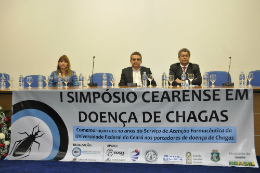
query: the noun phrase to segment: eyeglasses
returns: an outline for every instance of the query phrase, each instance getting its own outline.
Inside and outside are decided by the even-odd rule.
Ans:
[[[141,61],[141,59],[132,58],[132,61]]]
[[[189,55],[181,55],[182,59],[184,57],[189,57]]]

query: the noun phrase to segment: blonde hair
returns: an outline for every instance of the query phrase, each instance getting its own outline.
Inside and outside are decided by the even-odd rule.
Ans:
[[[63,55],[59,58],[58,62],[62,61],[63,60],[68,63],[66,71],[66,76],[68,73],[70,77],[71,75],[71,66],[69,58],[65,55]],[[57,74],[61,73],[61,71],[58,63],[57,68]]]

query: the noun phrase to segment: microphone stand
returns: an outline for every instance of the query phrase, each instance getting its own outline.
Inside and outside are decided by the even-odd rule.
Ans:
[[[92,83],[89,84],[89,87],[97,87],[97,83],[93,83],[93,74],[94,66],[94,62],[95,56],[93,56],[93,61],[92,74],[92,78],[91,76],[92,80]]]
[[[229,57],[230,61],[228,75],[228,82],[224,82],[223,81],[222,86],[234,86],[234,83],[230,82],[229,81],[230,70],[231,62],[231,57]]]

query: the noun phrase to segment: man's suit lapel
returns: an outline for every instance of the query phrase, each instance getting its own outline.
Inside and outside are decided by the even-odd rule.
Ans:
[[[144,69],[143,67],[140,67],[141,78],[142,80]]]
[[[192,64],[190,62],[187,70],[186,73],[187,74],[193,73],[192,70]]]
[[[177,76],[181,76],[183,71],[181,66],[180,63],[178,63],[177,68]]]
[[[128,83],[133,83],[133,71],[131,66],[130,68],[129,66],[128,71],[130,82]]]

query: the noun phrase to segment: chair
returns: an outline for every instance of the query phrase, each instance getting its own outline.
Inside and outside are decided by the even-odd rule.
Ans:
[[[4,76],[6,80],[6,88],[9,88],[10,85],[8,81],[7,82],[7,77],[9,77],[9,75],[4,73],[2,73],[0,73],[0,79],[2,76],[2,74],[4,74]]]
[[[254,70],[256,71],[251,71],[252,74],[253,72],[253,79],[251,81],[251,85],[254,86],[260,86],[260,70]],[[248,80],[247,82],[247,86],[249,84]]]
[[[38,87],[38,76],[40,75],[30,75],[25,77],[24,78],[24,87],[29,87],[28,82],[27,84],[27,79],[28,77],[32,77],[33,81],[31,85],[31,87]],[[44,82],[45,78],[46,77],[42,76],[43,78],[43,87],[45,87],[45,80]]]
[[[99,85],[97,86],[102,86],[102,76],[104,73],[97,73],[96,73],[91,76],[90,84],[91,82],[92,84],[92,77],[93,75],[93,83],[97,83]],[[109,80],[110,76],[112,76],[112,74],[110,73],[106,73],[104,74],[106,74],[107,78],[107,86],[112,86],[111,82]]]
[[[223,81],[224,82],[228,82],[228,72],[222,71],[212,71],[208,72],[208,74],[210,79],[210,75],[213,74],[217,75],[216,76],[216,80],[214,84],[214,85],[218,86],[222,86]],[[213,83],[209,80],[209,86],[213,85],[211,84]],[[229,80],[231,83],[231,77],[229,73]]]

